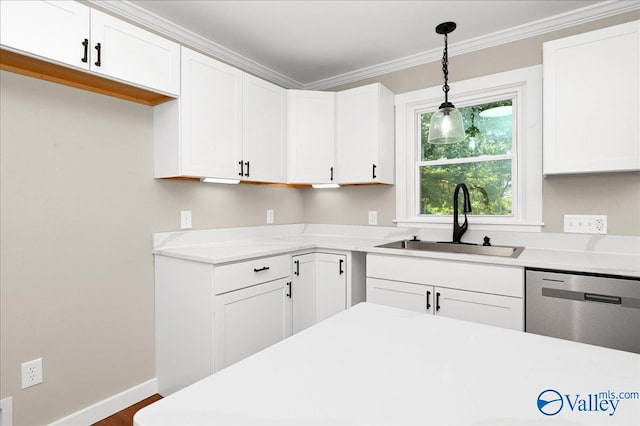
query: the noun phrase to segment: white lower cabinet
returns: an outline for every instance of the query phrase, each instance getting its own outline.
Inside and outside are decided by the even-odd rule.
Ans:
[[[365,300],[365,253],[330,252],[285,254],[219,265],[159,255],[155,256],[156,356],[156,374],[159,394],[167,395],[249,356],[351,306]]]
[[[347,254],[321,253],[309,253],[291,257],[293,266],[291,293],[292,307],[292,330],[294,334],[316,323],[332,316],[344,310],[353,303],[351,299],[349,305],[347,301],[353,283],[347,273]]]
[[[369,254],[367,258],[367,301],[410,310],[517,330],[524,331],[524,306],[523,291],[524,281],[522,268],[418,258]]]
[[[316,322],[321,321],[334,315],[348,308],[346,304],[347,293],[346,256],[342,255],[322,253],[317,253],[316,256]]]
[[[293,271],[290,297],[292,302],[292,333],[294,334],[316,323],[316,305],[315,301],[316,285],[316,270],[315,253],[301,255],[292,257]]]
[[[223,294],[215,297],[214,310],[214,371],[217,371],[245,358],[291,335],[291,305],[288,300],[289,284],[288,278],[285,278]]]
[[[214,265],[207,263],[156,255],[155,260],[156,348],[156,374],[158,382],[158,392],[162,395],[167,395],[234,363],[289,336],[291,332],[289,289],[290,285],[290,255],[285,255],[254,259],[230,264]]]

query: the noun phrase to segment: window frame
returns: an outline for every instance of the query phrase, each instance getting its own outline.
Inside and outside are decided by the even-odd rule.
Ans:
[[[462,107],[511,98],[513,111],[512,120],[513,132],[512,160],[512,215],[504,216],[470,215],[470,224],[477,230],[509,230],[541,232],[542,224],[542,65],[529,67],[457,82],[450,83],[453,103],[458,107]],[[421,160],[420,117],[422,113],[434,111],[442,101],[442,86],[437,86],[396,95],[396,222],[398,226],[415,227],[450,228],[453,215],[420,215],[420,166],[426,162]]]

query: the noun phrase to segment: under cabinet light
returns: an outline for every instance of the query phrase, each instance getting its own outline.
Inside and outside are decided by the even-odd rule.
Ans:
[[[337,184],[333,183],[329,183],[327,184],[312,184],[312,187],[315,189],[322,189],[337,188],[341,187]]]
[[[233,179],[213,178],[202,178],[201,180],[202,182],[211,183],[232,184],[237,184],[241,181],[237,179]]]

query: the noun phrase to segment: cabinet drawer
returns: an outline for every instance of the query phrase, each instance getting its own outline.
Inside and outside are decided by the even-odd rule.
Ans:
[[[287,255],[277,256],[264,258],[254,259],[248,261],[219,266],[214,268],[214,291],[216,295],[285,277],[289,276],[290,272],[290,257]]]
[[[507,266],[480,264],[459,261],[437,260],[424,258],[368,254],[367,259],[367,277],[444,287],[517,297],[523,297],[524,275],[523,268]]]

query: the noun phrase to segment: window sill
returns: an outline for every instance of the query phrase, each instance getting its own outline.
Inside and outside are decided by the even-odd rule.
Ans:
[[[498,223],[474,222],[471,217],[469,220],[469,227],[481,231],[502,231],[525,232],[542,232],[543,223],[524,223],[520,222],[504,223]],[[452,229],[453,218],[446,221],[429,219],[415,218],[416,219],[400,220],[396,219],[392,221],[400,228],[406,227],[417,228],[444,229]]]

